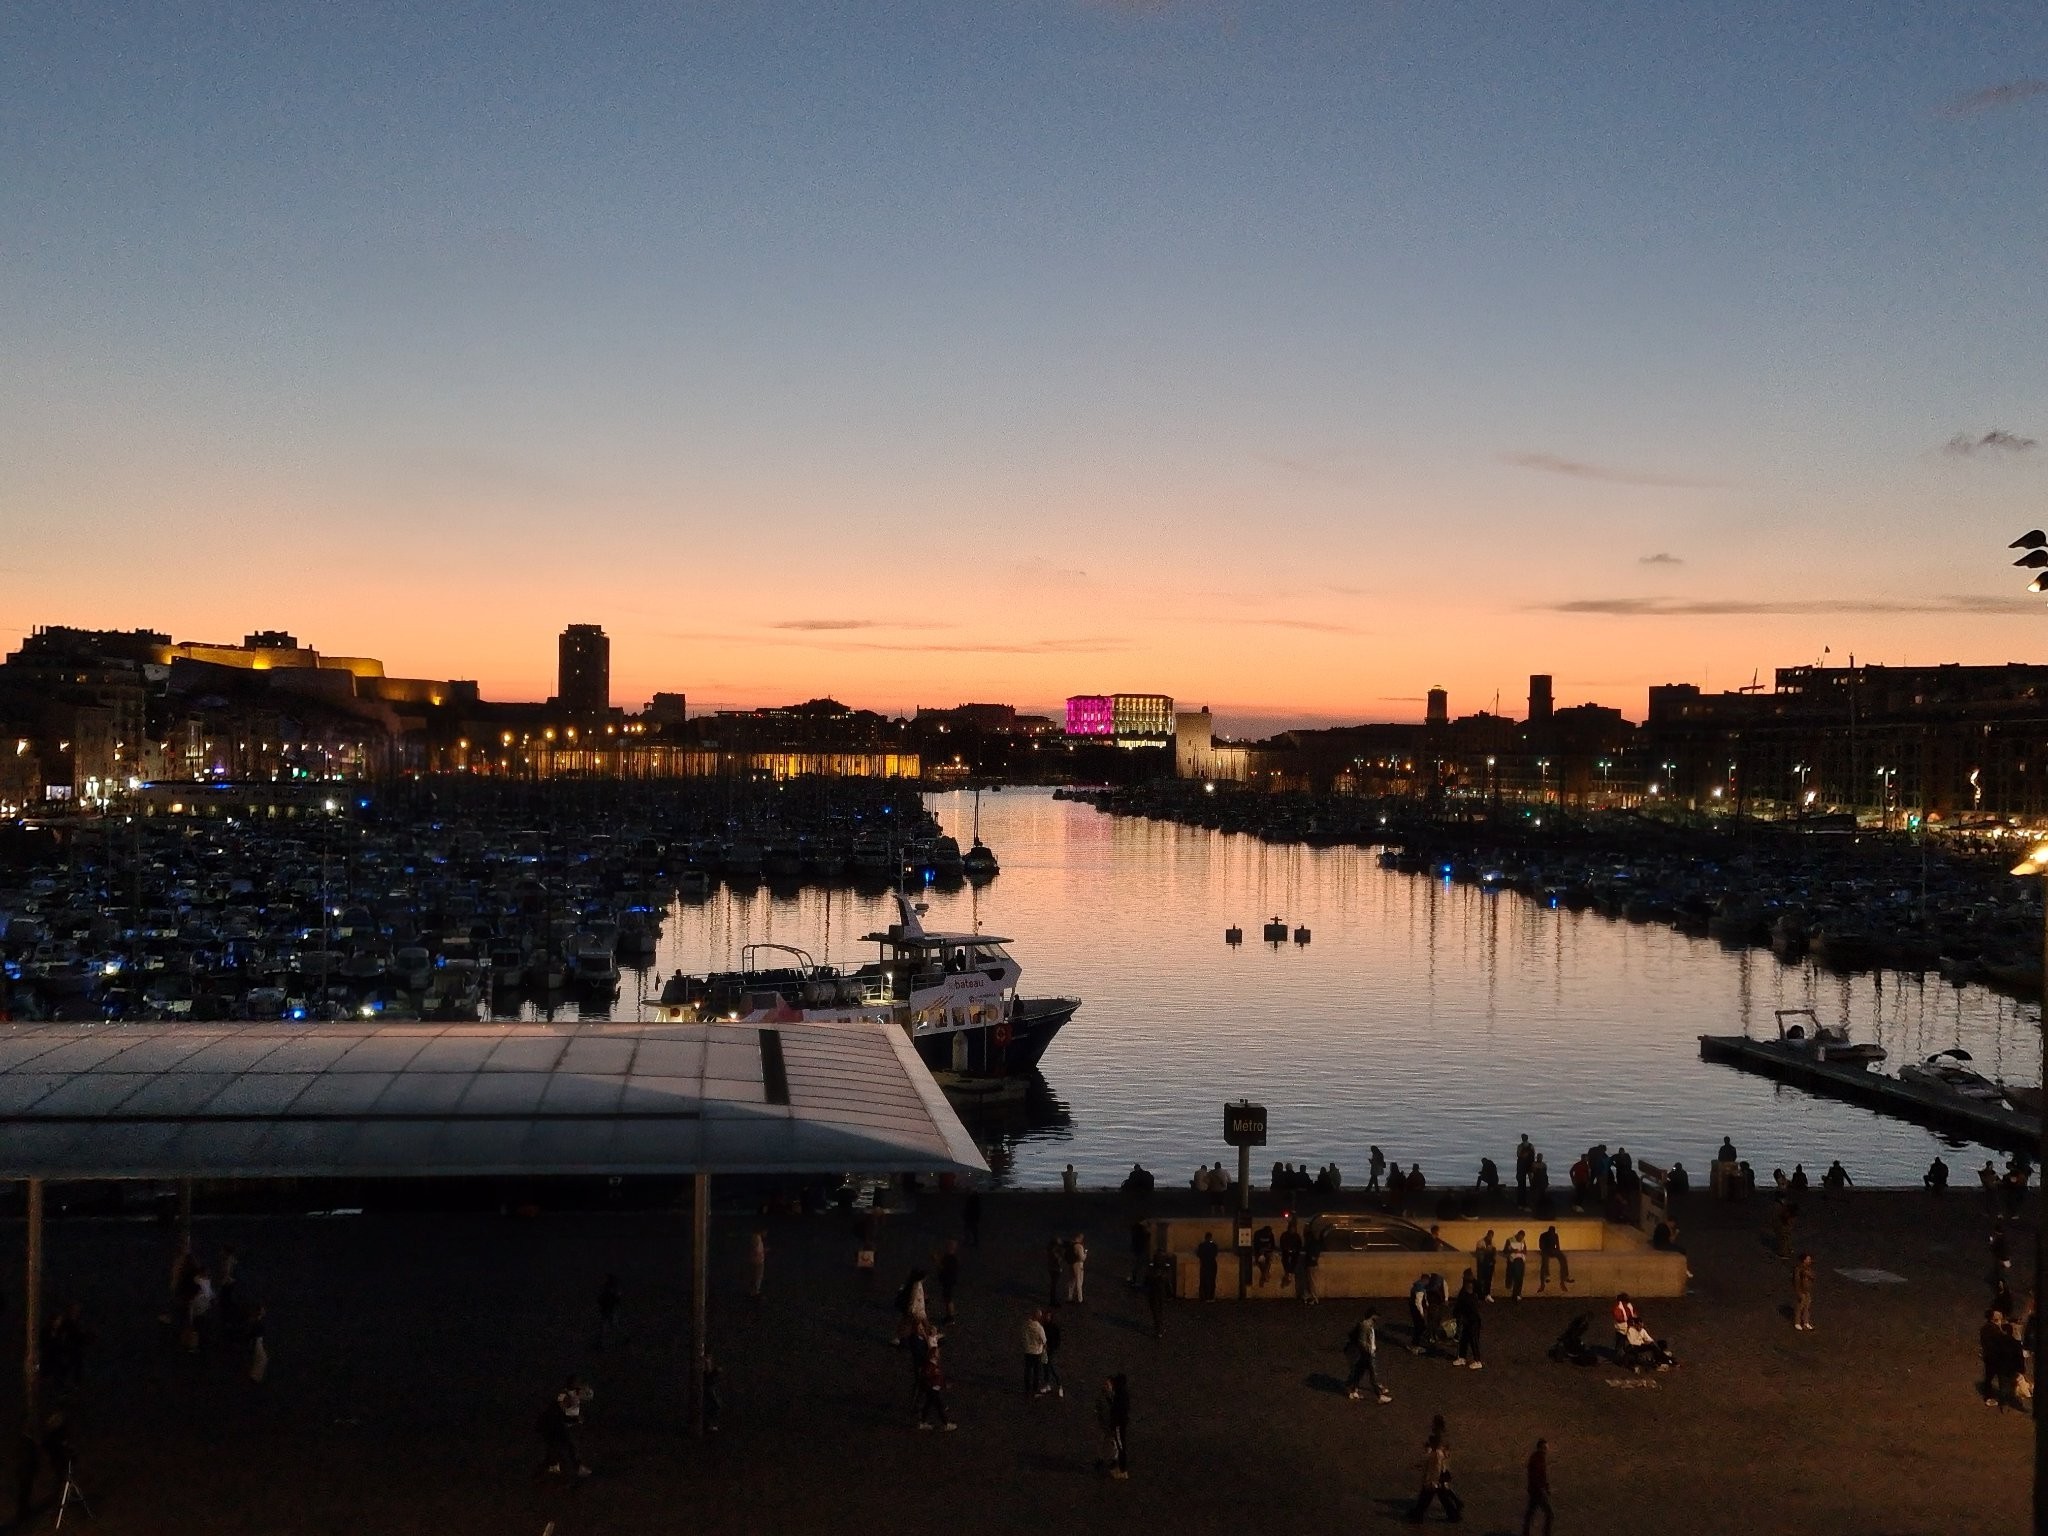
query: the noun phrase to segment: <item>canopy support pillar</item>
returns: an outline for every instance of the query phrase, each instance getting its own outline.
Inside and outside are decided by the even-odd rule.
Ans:
[[[26,1250],[23,1295],[24,1337],[22,1434],[33,1442],[40,1434],[40,1390],[44,1212],[44,1180],[32,1177],[26,1181]]]
[[[689,1423],[692,1435],[701,1437],[705,1432],[705,1367],[707,1351],[708,1293],[709,1175],[697,1172],[692,1179],[691,1228],[691,1306],[689,1396]]]

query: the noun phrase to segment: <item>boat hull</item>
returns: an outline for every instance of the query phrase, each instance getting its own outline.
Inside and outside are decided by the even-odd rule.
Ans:
[[[1070,1021],[1080,1005],[1079,999],[1019,999],[1011,1015],[1006,1042],[997,1038],[1001,1026],[991,1025],[913,1037],[917,1050],[927,1066],[936,1073],[997,1077],[1025,1073],[1035,1068],[1061,1028]]]

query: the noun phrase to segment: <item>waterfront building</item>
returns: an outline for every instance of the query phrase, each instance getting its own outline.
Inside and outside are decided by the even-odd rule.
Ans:
[[[602,627],[595,624],[571,624],[562,631],[558,643],[558,686],[556,700],[561,711],[568,715],[593,716],[605,714],[610,709],[610,642]]]

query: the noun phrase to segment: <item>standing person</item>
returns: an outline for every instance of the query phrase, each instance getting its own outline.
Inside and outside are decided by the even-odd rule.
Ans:
[[[1366,1193],[1369,1195],[1379,1193],[1383,1179],[1386,1173],[1387,1161],[1381,1149],[1376,1145],[1372,1145],[1369,1150],[1369,1180]]]
[[[1451,1487],[1450,1457],[1446,1434],[1440,1429],[1433,1429],[1426,1442],[1422,1464],[1422,1485],[1416,1501],[1406,1516],[1411,1523],[1424,1520],[1432,1499],[1441,1502],[1447,1521],[1456,1522],[1462,1519],[1462,1499]]]
[[[1062,1173],[1062,1184],[1064,1194],[1071,1197],[1078,1193],[1078,1177],[1074,1164],[1068,1163]]]
[[[1569,1265],[1556,1228],[1552,1223],[1539,1238],[1539,1291],[1547,1289],[1550,1267],[1553,1261],[1557,1264],[1561,1289],[1569,1290],[1570,1282]]]
[[[1507,1285],[1511,1300],[1518,1302],[1522,1299],[1528,1248],[1525,1230],[1519,1228],[1505,1246]]]
[[[1815,1268],[1814,1255],[1809,1251],[1800,1254],[1793,1270],[1794,1324],[1795,1331],[1814,1331],[1811,1319]]]
[[[595,1347],[600,1352],[605,1348],[617,1326],[622,1299],[622,1290],[617,1273],[608,1273],[601,1284],[597,1297],[598,1324]]]
[[[1134,1289],[1142,1286],[1150,1266],[1151,1248],[1150,1226],[1142,1219],[1134,1219],[1130,1227],[1128,1236],[1130,1264],[1126,1285]]]
[[[241,1307],[237,1295],[239,1256],[237,1248],[232,1244],[223,1246],[217,1268],[216,1285],[218,1306],[224,1323],[233,1324],[241,1321]]]
[[[1163,1338],[1164,1320],[1167,1302],[1173,1294],[1175,1278],[1174,1260],[1171,1255],[1163,1253],[1152,1260],[1147,1273],[1146,1296],[1153,1323],[1154,1338]]]
[[[1318,1305],[1320,1300],[1317,1290],[1318,1271],[1325,1244],[1323,1232],[1312,1223],[1305,1237],[1297,1277],[1298,1294],[1304,1305]]]
[[[1290,1216],[1285,1229],[1280,1235],[1278,1244],[1284,1285],[1297,1287],[1303,1242],[1297,1219]]]
[[[260,1384],[266,1379],[269,1356],[267,1345],[267,1308],[259,1303],[249,1316],[247,1330],[250,1343],[250,1356],[247,1374],[251,1382]]]
[[[1344,1343],[1344,1351],[1351,1364],[1346,1383],[1347,1398],[1359,1400],[1361,1384],[1369,1382],[1378,1403],[1392,1402],[1392,1395],[1383,1386],[1377,1374],[1376,1363],[1378,1314],[1375,1307],[1368,1306],[1361,1320],[1352,1328]]]
[[[1834,1159],[1823,1174],[1821,1182],[1824,1198],[1840,1197],[1853,1182],[1839,1159]]]
[[[1216,1298],[1217,1269],[1220,1249],[1212,1234],[1206,1232],[1196,1251],[1198,1265],[1199,1299],[1205,1302],[1213,1302]]]
[[[1459,1292],[1453,1303],[1453,1314],[1458,1330],[1458,1353],[1452,1364],[1476,1370],[1483,1369],[1480,1346],[1483,1317],[1479,1304],[1476,1280],[1472,1270],[1466,1270]]]
[[[1022,1332],[1025,1358],[1025,1380],[1027,1396],[1042,1395],[1050,1390],[1044,1379],[1046,1332],[1040,1312],[1035,1309],[1027,1312]]]
[[[1547,1216],[1550,1209],[1549,1199],[1550,1177],[1548,1168],[1543,1154],[1537,1152],[1531,1168],[1530,1185],[1538,1216]]]
[[[980,1231],[981,1227],[982,1205],[980,1191],[976,1188],[970,1188],[962,1201],[961,1216],[963,1230],[971,1246],[977,1248],[981,1245]]]
[[[1514,1159],[1516,1191],[1516,1202],[1519,1207],[1527,1204],[1535,1156],[1535,1151],[1527,1134],[1523,1133],[1515,1150]]]
[[[2000,1379],[2003,1356],[2003,1316],[1994,1308],[1987,1310],[1979,1335],[1980,1354],[1983,1376],[1984,1404],[1989,1407],[2003,1407]]]
[[[1065,1252],[1067,1299],[1076,1304],[1085,1304],[1085,1265],[1088,1253],[1084,1234],[1076,1233],[1067,1243]]]
[[[757,1302],[762,1298],[767,1250],[765,1230],[755,1229],[749,1238],[748,1255],[750,1274],[750,1297]]]
[[[1488,1229],[1475,1249],[1476,1284],[1480,1297],[1490,1303],[1493,1299],[1493,1286],[1498,1255],[1492,1229]]]
[[[577,1436],[583,1421],[583,1409],[594,1394],[572,1374],[561,1390],[551,1396],[540,1417],[539,1427],[545,1450],[543,1469],[546,1473],[562,1473],[576,1479],[589,1478],[592,1470],[582,1461]]]
[[[1547,1457],[1547,1439],[1538,1438],[1527,1463],[1527,1500],[1522,1526],[1522,1536],[1531,1536],[1536,1515],[1540,1512],[1543,1518],[1543,1536],[1551,1536],[1553,1517],[1551,1504]]]
[[[1048,1310],[1041,1317],[1045,1338],[1042,1381],[1059,1399],[1064,1397],[1063,1383],[1057,1367],[1057,1356],[1063,1340],[1062,1330],[1055,1314]]]
[[[1128,1478],[1127,1440],[1129,1416],[1129,1399],[1127,1377],[1120,1374],[1104,1379],[1096,1404],[1098,1424],[1102,1433],[1102,1457],[1098,1464],[1106,1469],[1111,1478],[1122,1481]]]
[[[935,1267],[943,1311],[943,1321],[948,1325],[952,1324],[956,1317],[955,1296],[960,1270],[958,1239],[947,1239],[936,1259]]]

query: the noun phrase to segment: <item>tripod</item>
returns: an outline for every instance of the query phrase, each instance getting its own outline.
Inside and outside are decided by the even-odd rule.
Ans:
[[[74,1468],[67,1466],[64,1471],[60,1495],[56,1509],[56,1516],[53,1529],[61,1529],[68,1507],[75,1501],[86,1518],[92,1518],[93,1514],[89,1502],[76,1481]]]

